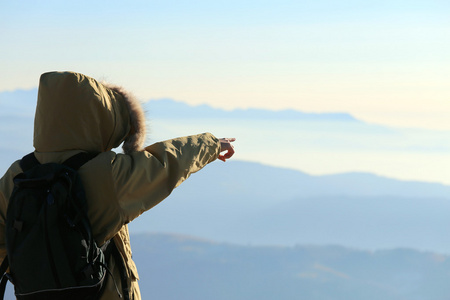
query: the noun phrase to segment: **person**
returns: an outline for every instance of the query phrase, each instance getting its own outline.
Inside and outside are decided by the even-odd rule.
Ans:
[[[178,186],[192,174],[217,159],[225,161],[234,155],[233,139],[219,139],[210,133],[182,137],[156,143],[143,148],[146,126],[144,114],[139,102],[129,93],[121,88],[103,83],[82,74],[71,72],[50,72],[41,75],[39,85],[34,128],[34,153],[40,163],[56,162],[61,163],[79,152],[100,153],[79,169],[79,173],[84,186],[88,203],[88,216],[97,245],[101,245],[110,240],[115,244],[121,255],[127,276],[127,287],[131,299],[137,300],[141,298],[138,283],[139,276],[133,260],[127,224],[162,201]],[[0,180],[0,259],[3,260],[6,254],[5,243],[5,224],[8,201],[13,189],[13,178],[22,171],[17,160],[11,166]],[[118,262],[111,256],[108,264],[115,280],[107,280],[101,299],[120,299],[114,284],[122,291]],[[111,151],[123,144],[124,154]]]

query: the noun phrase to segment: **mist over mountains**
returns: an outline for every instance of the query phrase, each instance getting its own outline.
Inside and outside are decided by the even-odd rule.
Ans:
[[[394,128],[364,122],[344,113],[318,114],[293,111],[267,111],[255,109],[225,111],[204,105],[192,106],[170,100],[153,100],[145,103],[149,126],[149,142],[208,131],[219,137],[236,137],[236,159],[293,169],[314,175],[336,174],[352,172],[369,173],[411,181],[423,181],[450,184],[450,178],[447,171],[450,167],[448,156],[450,152],[450,132],[409,128]]]
[[[327,160],[321,161],[321,155],[333,156],[332,151],[338,153],[337,160],[348,155],[357,159],[359,155],[366,155],[365,160],[374,160],[369,154],[373,150],[386,151],[390,147],[395,152],[405,150],[404,156],[412,155],[404,148],[419,141],[406,138],[394,129],[364,123],[346,114],[309,114],[291,111],[271,112],[260,110],[240,110],[228,112],[206,106],[193,107],[182,103],[168,100],[146,102],[145,106],[149,119],[149,143],[157,140],[201,132],[210,127],[217,136],[236,136],[237,158],[226,163],[214,162],[185,182],[165,201],[133,222],[130,227],[133,232],[167,232],[193,235],[222,242],[260,245],[335,244],[364,249],[381,249],[403,247],[450,253],[450,246],[447,242],[446,230],[450,225],[446,212],[450,211],[450,187],[442,184],[413,181],[397,180],[364,172],[354,172],[317,176],[296,170],[295,163],[303,158],[317,165],[326,164]],[[0,92],[0,135],[5,142],[0,145],[0,170],[4,170],[15,160],[33,150],[32,143],[33,121],[37,89],[25,91]],[[296,138],[287,144],[280,127],[291,124],[283,129],[290,135],[306,141],[299,143]],[[429,137],[427,145],[431,154],[436,154],[437,141]],[[400,143],[401,138],[406,143],[399,146],[386,144],[386,139]],[[289,168],[276,167],[272,164],[283,164],[282,159],[291,164]],[[271,162],[272,166],[254,161],[259,157]],[[363,136],[367,139],[349,143],[350,139],[356,139]],[[373,145],[378,140],[379,144]]]
[[[345,174],[329,176],[312,176],[292,170],[276,168],[248,162],[231,161],[224,164],[213,163],[200,172],[191,176],[188,181],[175,190],[169,198],[131,223],[129,228],[134,232],[144,232],[149,231],[177,233],[196,236],[216,241],[248,245],[340,245],[360,249],[387,249],[403,247],[446,253],[450,253],[450,249],[447,237],[447,229],[450,225],[448,214],[450,207],[449,195],[450,187],[439,184],[397,181],[368,174]]]
[[[450,161],[447,156],[450,151],[449,132],[418,129],[408,129],[394,128],[363,122],[346,113],[307,113],[293,110],[273,111],[258,109],[238,109],[227,111],[205,105],[192,106],[182,102],[165,99],[148,101],[143,104],[147,114],[149,133],[147,143],[187,135],[208,131],[219,137],[237,137],[237,150],[236,159],[261,163],[272,166],[289,168],[315,175],[334,174],[351,172],[370,173],[407,180],[438,182],[450,184],[450,178],[446,170],[450,169]],[[14,150],[32,149],[32,126],[37,94],[37,89],[0,92],[0,117],[2,136],[8,137],[8,143],[0,145],[5,151]]]

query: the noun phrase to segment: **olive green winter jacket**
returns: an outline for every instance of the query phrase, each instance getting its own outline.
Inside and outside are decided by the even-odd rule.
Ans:
[[[192,174],[217,158],[220,151],[220,142],[211,134],[207,133],[164,141],[142,148],[145,135],[145,119],[139,104],[128,94],[120,88],[105,85],[85,75],[69,72],[54,72],[43,74],[40,79],[34,129],[34,140],[35,154],[40,163],[55,162],[62,162],[78,152],[93,152],[101,153],[80,168],[79,172],[85,188],[89,207],[88,214],[96,240],[100,245],[112,238],[121,254],[126,267],[130,292],[130,299],[140,300],[137,269],[132,259],[128,229],[126,224],[159,203],[170,194],[172,190]],[[8,203],[13,187],[13,178],[22,171],[17,160],[0,180],[0,257],[2,261],[6,254],[5,241],[5,220]],[[119,299],[113,280],[108,280],[106,289],[101,299]],[[112,257],[109,264],[119,289],[122,290],[120,276],[115,262]],[[110,150],[123,143],[125,154],[118,154]]]

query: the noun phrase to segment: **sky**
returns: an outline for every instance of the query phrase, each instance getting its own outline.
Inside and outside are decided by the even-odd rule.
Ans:
[[[40,73],[56,70],[71,70],[121,85],[132,91],[142,100],[169,98],[193,104],[208,104],[214,107],[227,109],[255,107],[276,110],[291,108],[306,112],[346,112],[366,122],[398,127],[450,130],[450,2],[446,0],[371,0],[262,1],[114,1],[22,1],[0,0],[0,92],[37,87]]]

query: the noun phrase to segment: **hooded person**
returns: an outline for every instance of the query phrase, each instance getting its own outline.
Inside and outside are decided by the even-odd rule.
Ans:
[[[78,73],[68,72],[52,72],[43,74],[40,78],[34,128],[34,154],[41,164],[52,162],[61,163],[79,152],[100,153],[78,169],[85,190],[88,203],[88,216],[97,245],[101,245],[110,240],[114,243],[119,251],[122,262],[117,262],[112,255],[108,264],[115,280],[107,280],[101,299],[119,299],[115,283],[119,290],[128,290],[131,299],[141,299],[138,284],[139,275],[131,256],[131,249],[127,224],[144,212],[152,208],[164,199],[180,184],[192,174],[218,158],[224,161],[232,156],[234,152],[231,142],[235,139],[218,139],[210,133],[206,133],[159,142],[143,148],[145,137],[145,118],[140,104],[129,94],[120,88],[103,84],[90,77]],[[6,253],[5,242],[5,226],[8,203],[14,186],[13,177],[22,172],[19,161],[15,161],[0,180],[0,258],[3,262]],[[122,286],[118,264],[125,264],[127,287]],[[123,144],[124,154],[118,154],[111,150]]]

